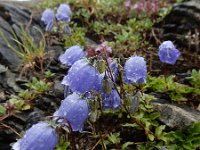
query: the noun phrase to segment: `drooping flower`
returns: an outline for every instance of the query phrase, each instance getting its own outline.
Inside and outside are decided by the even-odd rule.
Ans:
[[[53,10],[49,9],[46,9],[43,13],[41,19],[44,23],[46,25],[46,29],[44,30],[48,31],[51,31],[53,27],[54,21],[54,14]]]
[[[174,65],[175,64],[177,59],[179,58],[180,54],[179,50],[175,48],[174,44],[170,41],[165,41],[159,46],[159,50],[158,54],[161,62],[170,64]]]
[[[71,66],[77,61],[82,58],[86,56],[86,54],[80,46],[74,46],[70,47],[70,48],[66,50],[64,54],[60,55],[59,59],[61,63],[66,65]]]
[[[24,136],[20,139],[12,146],[12,150],[53,150],[56,146],[58,142],[58,136],[54,128],[50,127],[50,126],[48,123],[44,122],[40,122],[34,125],[29,129],[25,132]]]
[[[89,63],[87,60],[88,59],[82,59],[77,61],[71,66],[71,67],[68,72],[68,74],[66,78],[65,79],[68,86],[69,84],[70,89],[74,92],[78,92],[83,93],[87,91],[94,90],[96,87],[98,83],[99,76],[99,72],[91,65]]]
[[[80,96],[76,93],[74,93],[65,98],[65,100],[61,102],[63,103],[61,105],[54,115],[59,116],[61,119],[58,120],[58,122],[68,125],[68,123],[63,119],[61,118],[66,118],[69,122],[71,126],[73,131],[77,131],[82,132],[84,125],[84,124],[88,117],[89,111],[88,105],[86,101],[86,100],[80,98]]]
[[[69,6],[70,5],[64,4],[60,4],[59,8],[58,6],[56,17],[58,21],[60,21],[69,22],[70,20],[71,10]]]
[[[129,58],[126,62],[124,68],[124,82],[129,84],[136,83],[140,84],[144,82],[146,82],[147,70],[146,62],[143,57],[137,56],[133,56]]]
[[[120,97],[116,90],[114,89],[109,93],[111,94],[107,94],[103,93],[102,96],[102,100],[103,108],[106,109],[114,109],[114,110],[118,108],[120,105]]]

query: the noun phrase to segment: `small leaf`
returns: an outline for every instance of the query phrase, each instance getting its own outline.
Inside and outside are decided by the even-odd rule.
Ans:
[[[129,127],[134,128],[139,126],[135,123],[126,123],[121,126],[125,127]]]
[[[132,142],[127,142],[122,145],[122,150],[124,150],[128,149],[128,146],[135,144]]]
[[[160,126],[156,128],[155,133],[156,136],[160,137],[162,133],[166,126],[164,125],[160,125]]]
[[[3,115],[7,114],[6,113],[6,108],[1,105],[0,106],[0,116]]]
[[[196,135],[200,134],[200,122],[196,122],[198,123],[193,123],[191,127],[188,129],[189,131],[192,135]]]
[[[96,62],[97,68],[97,70],[100,72],[98,73],[103,73],[106,69],[106,65],[104,60],[99,60]]]
[[[31,105],[27,104],[24,104],[22,108],[20,109],[23,110],[27,110],[31,109]]]
[[[147,134],[148,137],[150,141],[154,141],[155,138],[154,135],[150,134]]]
[[[160,116],[159,113],[155,112],[153,114],[152,112],[149,116],[150,119],[154,120],[158,118]]]
[[[110,133],[112,134],[108,136],[109,142],[110,140],[113,144],[117,144],[120,143],[120,133],[112,133],[114,134]]]
[[[112,89],[111,82],[110,84],[110,80],[106,75],[102,81],[102,87],[103,89],[106,94],[110,94],[110,93]]]

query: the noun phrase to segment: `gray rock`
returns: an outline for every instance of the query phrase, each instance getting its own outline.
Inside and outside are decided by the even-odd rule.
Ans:
[[[8,68],[3,65],[0,64],[0,74],[6,72]]]
[[[5,65],[14,70],[18,69],[17,68],[21,63],[21,61],[14,51],[9,48],[7,44],[2,37],[1,35],[0,37],[0,57],[1,63]],[[10,25],[0,16],[0,31],[8,41],[9,44],[13,46],[16,50],[18,49],[16,43],[14,43],[14,42],[11,38],[13,37],[11,33],[12,31],[12,29]]]
[[[168,126],[173,128],[176,127],[180,128],[184,128],[190,125],[194,122],[196,122],[200,121],[200,112],[188,107],[184,106],[184,107],[176,105],[165,103],[162,102],[164,101],[159,102],[159,100],[157,100],[152,103],[155,107],[155,109],[160,115],[160,121],[161,121]]]
[[[40,121],[42,121],[45,117],[44,112],[37,108],[34,108],[33,112],[32,112],[26,117],[25,115],[24,118],[26,118],[26,121],[24,121],[28,124],[26,124],[26,128],[30,128],[33,124],[35,124]]]
[[[18,71],[20,66],[22,65],[22,61],[21,60],[16,54],[8,45],[8,43],[17,51],[20,51],[20,48],[19,48],[17,43],[12,39],[15,39],[14,33],[16,35],[17,39],[17,40],[22,41],[23,35],[22,37],[21,31],[22,27],[23,27],[27,34],[31,36],[34,40],[36,44],[39,44],[41,40],[42,36],[41,34],[36,28],[40,30],[41,30],[39,18],[36,19],[30,11],[24,8],[19,6],[17,8],[14,4],[4,3],[0,2],[0,30],[3,34],[6,40],[7,38],[8,42],[7,44],[1,35],[0,37],[0,62],[6,66],[7,66],[13,71]]]
[[[62,85],[60,81],[56,80],[54,83],[54,87],[53,88],[55,96],[56,95],[63,95],[64,90],[64,86]]]
[[[15,92],[18,92],[22,90],[16,83],[16,74],[13,73],[9,71],[6,72],[7,80],[6,81],[9,88],[13,89]]]
[[[163,26],[162,27],[164,28],[162,38],[165,40],[169,40],[176,41],[176,43],[181,45],[182,46],[190,48],[196,48],[195,45],[196,44],[195,39],[196,39],[195,36],[198,36],[199,38],[199,33],[198,35],[200,28],[199,26],[200,22],[200,1],[198,0],[193,0],[185,2],[184,2],[177,5],[174,5],[171,12],[165,18],[162,23],[163,23]]]
[[[0,84],[2,88],[6,89],[7,92],[12,92],[10,93],[14,92],[18,92],[22,89],[16,84],[16,76],[18,76],[14,73],[13,73],[9,70],[8,69],[5,73],[1,73],[0,76]]]

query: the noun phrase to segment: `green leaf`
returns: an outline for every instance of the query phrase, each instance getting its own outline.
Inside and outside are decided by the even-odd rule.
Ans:
[[[24,104],[21,109],[22,110],[27,110],[31,109],[31,105],[27,104]]]
[[[147,134],[148,137],[150,141],[154,141],[155,138],[154,135],[150,134]]]
[[[65,142],[64,144],[63,142],[61,146],[61,144],[57,145],[56,150],[65,150],[69,149],[70,143],[71,142]]]
[[[18,109],[21,110],[26,110],[31,109],[31,105],[27,103],[23,100],[22,100],[17,97],[15,98],[8,99],[10,100],[8,101]]]
[[[194,135],[198,135],[199,134],[200,136],[200,122],[196,122],[198,123],[193,123],[189,129],[188,129],[191,134]]]
[[[0,106],[0,116],[3,115],[7,114],[6,113],[6,108],[1,105]]]
[[[114,144],[116,144],[120,143],[120,133],[113,133],[112,135],[112,133],[108,136],[108,140],[112,142]]]
[[[49,69],[48,71],[45,71],[44,75],[45,73],[45,78],[51,78],[55,76],[55,73],[52,73]]]
[[[106,69],[106,64],[104,60],[99,60],[96,62],[97,70],[100,72],[98,73],[103,73]]]
[[[160,116],[159,113],[155,112],[153,114],[152,112],[149,116],[150,119],[154,120],[158,118]]]
[[[197,138],[193,139],[192,143],[195,148],[196,148],[200,147],[200,134]]]
[[[112,90],[111,81],[107,76],[105,76],[102,81],[102,86],[103,90],[106,94],[110,94],[111,90]]]
[[[162,133],[166,126],[165,125],[161,125],[157,127],[155,131],[155,135],[159,137],[163,134]]]
[[[122,150],[124,150],[128,149],[129,146],[135,144],[132,142],[127,142],[122,145]]]
[[[184,141],[183,148],[186,150],[190,150],[194,149],[194,148],[191,142],[186,141],[185,143]]]
[[[134,128],[139,126],[135,123],[126,123],[121,126],[125,127],[129,127]]]
[[[175,101],[187,101],[187,97],[186,99],[182,94],[173,92],[172,91],[169,95],[172,100]]]

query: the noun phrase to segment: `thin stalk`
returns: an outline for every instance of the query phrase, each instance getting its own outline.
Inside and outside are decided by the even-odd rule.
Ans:
[[[125,110],[131,119],[133,119],[135,123],[144,129],[145,133],[145,134],[149,134],[153,135],[156,139],[158,139],[151,131],[145,128],[145,127],[140,120],[139,120],[133,116],[132,116],[127,107],[123,104],[123,106]],[[109,74],[110,74],[111,79],[115,84],[114,80],[111,69],[110,69],[107,59],[105,59],[108,69]],[[122,98],[122,94],[121,96],[122,93],[119,93],[119,92],[116,85],[114,84],[115,90],[116,88],[117,93],[119,94],[120,98]]]
[[[71,126],[70,122],[66,119],[67,122],[69,126],[68,126],[71,134],[72,144],[72,150],[78,150],[76,149],[75,138],[73,132],[72,126]]]
[[[106,148],[104,144],[103,137],[101,133],[102,132],[99,132],[100,138],[102,145],[103,150],[106,150]]]
[[[12,127],[5,124],[1,122],[0,123],[2,126],[11,130],[18,136],[21,138],[21,135],[13,128]]]
[[[122,97],[119,91],[118,92],[117,86],[114,80],[114,78],[112,74],[112,72],[107,59],[105,59],[106,64],[108,68],[108,72],[110,76],[112,83],[113,81],[114,87],[121,99],[121,97]]]

